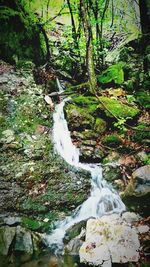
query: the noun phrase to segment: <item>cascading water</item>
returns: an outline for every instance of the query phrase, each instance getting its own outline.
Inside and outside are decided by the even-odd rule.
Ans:
[[[59,104],[57,104],[53,117],[54,123],[53,129],[54,147],[57,153],[69,164],[77,168],[81,168],[91,173],[91,194],[87,200],[79,207],[75,211],[72,216],[68,217],[64,220],[57,223],[56,228],[51,234],[46,236],[46,242],[48,246],[56,249],[56,252],[62,250],[63,246],[63,238],[67,229],[76,223],[89,218],[92,217],[98,218],[105,214],[120,213],[125,210],[125,205],[124,205],[116,191],[109,185],[107,183],[102,177],[102,168],[96,164],[84,164],[79,162],[79,149],[74,146],[71,139],[66,120],[65,119],[63,109],[65,104],[68,100],[68,97]],[[57,81],[60,92],[62,89]]]

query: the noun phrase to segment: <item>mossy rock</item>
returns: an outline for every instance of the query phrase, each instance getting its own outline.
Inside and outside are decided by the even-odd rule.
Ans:
[[[73,104],[68,104],[66,108],[67,122],[68,120],[69,127],[71,130],[80,129],[80,130],[88,128],[89,129],[91,129],[93,127],[94,123],[94,119],[92,115],[87,111],[89,110],[85,108],[81,108]]]
[[[126,118],[124,119],[132,118],[132,119],[140,113],[140,110],[136,107],[132,107],[125,104],[123,104],[118,100],[106,97],[100,96],[102,97],[99,97],[100,102],[102,102],[103,103],[99,105],[99,108],[105,112],[106,116],[111,117],[113,117],[113,115],[119,118]],[[110,112],[108,111],[109,109],[110,111]]]
[[[110,135],[107,135],[107,136],[103,138],[102,143],[107,146],[110,147],[117,147],[121,145],[122,143],[122,141],[118,135],[112,135],[114,134]]]
[[[106,122],[102,119],[101,118],[97,118],[95,122],[94,129],[97,133],[101,134],[105,132],[107,127],[107,126]]]
[[[96,111],[97,110],[98,102],[96,98],[96,97],[89,96],[85,96],[79,95],[81,96],[76,96],[72,98],[73,102],[80,107],[89,109],[87,111],[88,113],[92,113]]]

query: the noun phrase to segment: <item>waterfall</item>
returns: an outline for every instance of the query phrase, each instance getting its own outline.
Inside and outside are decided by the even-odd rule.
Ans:
[[[75,211],[72,216],[68,217],[61,221],[56,223],[56,228],[51,234],[46,236],[46,242],[50,248],[57,248],[57,252],[63,248],[63,238],[67,229],[71,226],[80,221],[85,220],[91,217],[99,218],[105,214],[120,213],[125,210],[125,206],[116,191],[103,179],[102,174],[102,167],[97,164],[84,164],[79,161],[79,149],[74,146],[71,139],[66,119],[65,118],[63,109],[65,104],[68,100],[66,97],[61,103],[57,104],[53,116],[54,123],[53,128],[53,133],[54,147],[56,152],[69,164],[78,168],[83,169],[91,173],[91,193],[87,200],[79,207]]]

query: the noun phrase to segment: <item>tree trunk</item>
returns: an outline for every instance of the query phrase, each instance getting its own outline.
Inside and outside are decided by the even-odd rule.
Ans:
[[[140,16],[141,23],[142,37],[142,46],[143,54],[144,58],[143,63],[144,72],[146,73],[148,70],[148,63],[146,55],[146,47],[149,45],[150,41],[150,1],[148,0],[139,0]]]
[[[86,41],[86,65],[88,74],[88,78],[90,86],[90,91],[93,92],[96,90],[97,84],[95,72],[94,68],[93,51],[92,40],[91,27],[88,15],[87,5],[86,4],[86,0],[80,0],[81,10],[82,19],[83,23],[84,30]]]
[[[148,0],[139,0],[140,16],[141,21],[141,25],[142,33],[145,34],[150,34],[150,1]]]

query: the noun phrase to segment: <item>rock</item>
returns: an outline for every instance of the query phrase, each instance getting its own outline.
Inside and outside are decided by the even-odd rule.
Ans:
[[[136,228],[125,222],[118,214],[113,214],[108,216],[104,216],[99,219],[92,219],[88,220],[86,230],[86,240],[80,249],[79,253],[80,257],[80,261],[86,263],[91,264],[97,266],[101,265],[102,266],[111,266],[111,263],[118,263],[137,262],[139,259],[139,251],[140,245]]]
[[[119,147],[122,143],[122,140],[121,139],[118,135],[114,134],[109,134],[111,135],[107,135],[103,138],[102,143],[107,146],[110,147],[114,147],[118,148],[118,145]]]
[[[150,229],[149,226],[145,225],[139,225],[137,228],[138,232],[141,234],[148,232],[149,232]]]
[[[81,145],[80,150],[80,158],[81,162],[99,162],[103,159],[105,155],[103,151],[101,149],[97,148],[93,149],[95,148],[92,146],[85,146]]]
[[[76,237],[80,234],[82,229],[85,229],[86,225],[86,221],[84,221],[86,220],[82,221],[78,223],[77,223],[71,227],[67,229],[65,236],[63,240],[64,243],[67,243],[72,239]]]
[[[17,251],[21,251],[31,254],[33,253],[33,245],[32,241],[31,234],[30,232],[25,230],[26,229],[19,226],[17,226],[16,231],[16,235],[15,250]]]
[[[76,237],[77,238],[72,239],[65,247],[65,253],[71,255],[79,255],[79,251],[83,243],[83,241]]]
[[[123,220],[124,220],[128,223],[132,223],[137,221],[141,218],[140,215],[133,212],[124,212],[122,215]]]
[[[102,96],[98,99],[104,104],[107,109],[106,110],[102,104],[99,105],[100,110],[103,110],[105,113],[107,117],[113,117],[113,115],[119,118],[123,118],[127,119],[130,118],[132,119],[140,113],[140,111],[137,107],[133,106],[133,107],[126,105],[128,104],[123,104],[118,100],[115,99]],[[107,111],[110,110],[110,112]]]
[[[115,180],[122,179],[122,174],[120,169],[119,166],[117,166],[110,164],[112,165],[104,165],[103,170],[103,177],[106,181],[110,182],[114,182]]]
[[[21,218],[19,217],[9,217],[11,216],[4,218],[4,223],[10,226],[14,225],[22,223],[21,222]]]
[[[91,129],[94,124],[94,119],[92,115],[90,115],[88,111],[86,113],[85,109],[78,107],[72,104],[67,104],[66,110],[66,114],[67,120],[69,127],[69,129],[73,131],[73,130],[77,130],[79,129],[80,131],[84,129]]]
[[[14,131],[10,129],[8,129],[2,132],[2,134],[3,138],[1,140],[2,142],[8,144],[14,141],[15,140]]]
[[[137,179],[140,184],[149,184],[150,186],[150,165],[147,165],[143,166],[134,171],[132,175],[134,179]]]
[[[144,195],[150,192],[150,165],[146,165],[142,167],[141,167],[134,171],[132,175],[133,179],[134,187],[135,194],[142,195]]]
[[[7,255],[9,251],[9,249],[14,239],[16,232],[16,228],[14,227],[3,226],[5,227],[1,227],[0,230],[0,254],[3,255]]]
[[[147,195],[149,192],[150,194],[150,165],[146,165],[144,166],[139,168],[132,173],[132,178],[129,183],[124,193],[123,192],[123,197],[132,196],[141,197]]]
[[[106,126],[107,126],[106,122],[102,119],[101,118],[97,118],[95,122],[94,129],[98,134],[101,134],[105,132],[106,130]]]
[[[140,151],[142,152],[137,153],[137,155],[136,155],[138,159],[144,162],[147,158],[147,153],[146,155],[145,151]]]
[[[105,164],[109,163],[113,163],[113,162],[117,163],[120,157],[120,154],[118,152],[114,151],[110,151],[108,155],[104,158],[103,163]]]

